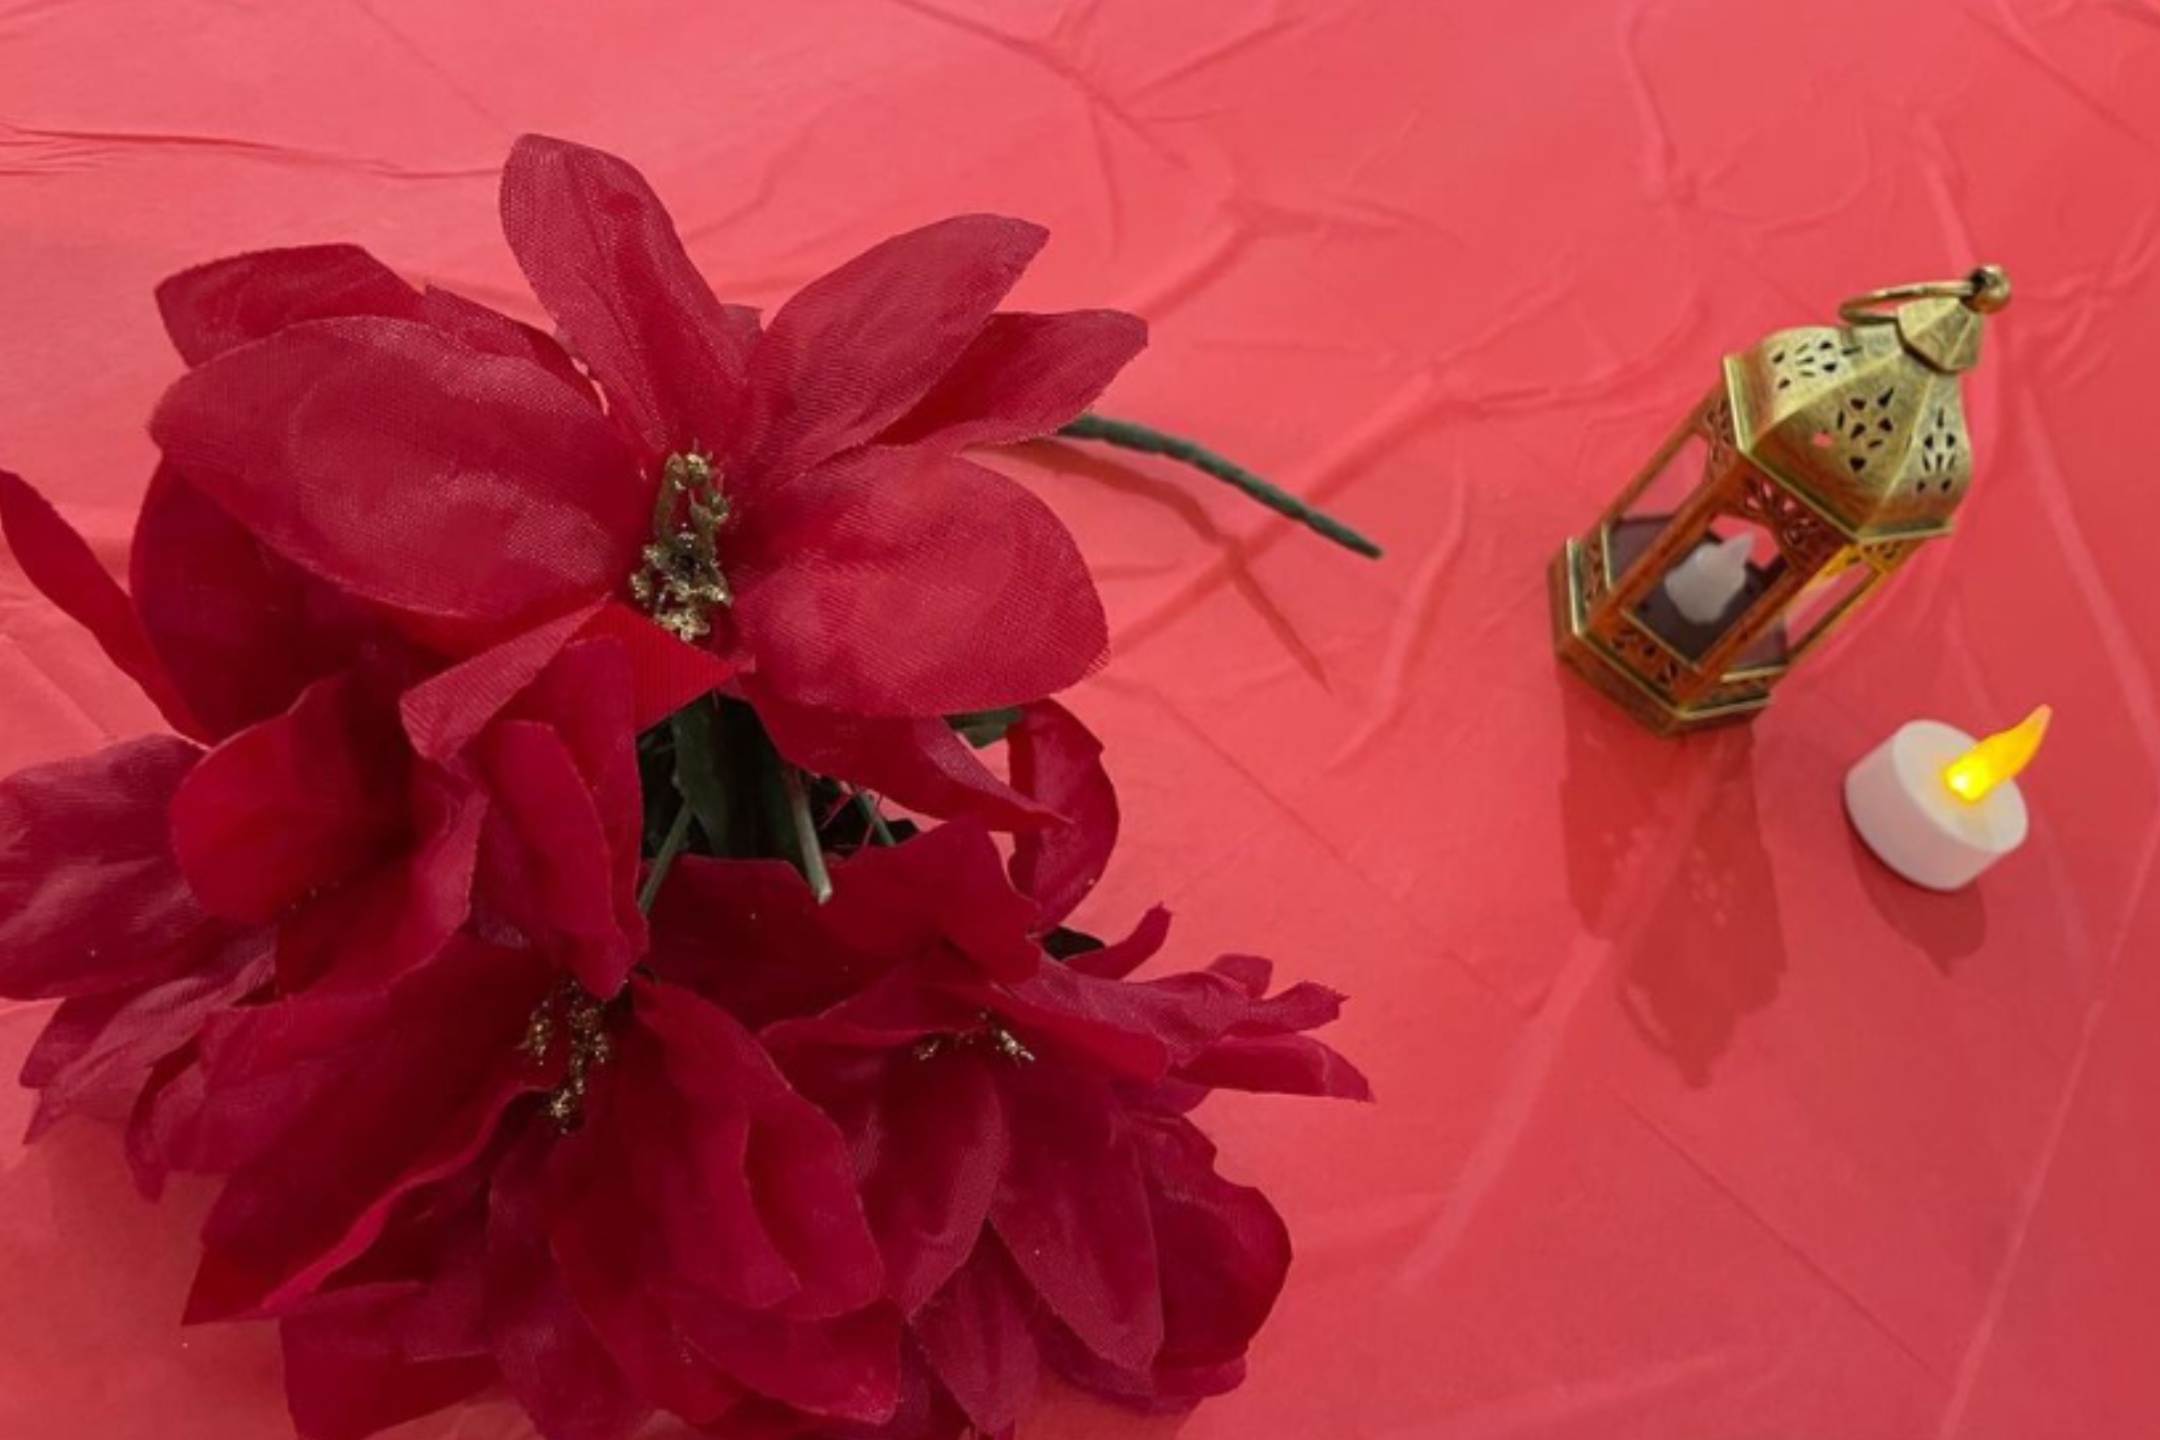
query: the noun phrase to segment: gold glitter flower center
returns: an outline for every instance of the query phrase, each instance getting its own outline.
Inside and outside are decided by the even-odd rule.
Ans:
[[[607,1006],[572,980],[565,980],[532,1011],[520,1050],[535,1066],[546,1066],[560,1053],[563,1079],[549,1095],[547,1110],[564,1134],[576,1131],[583,1122],[585,1101],[593,1072],[607,1065],[613,1056],[613,1045],[606,1031]]]
[[[711,634],[711,610],[730,606],[733,596],[717,555],[718,534],[729,516],[729,503],[722,492],[721,475],[707,455],[692,451],[668,455],[656,493],[652,541],[641,550],[642,566],[630,579],[631,593],[661,627],[686,642],[695,643]]]
[[[914,1046],[913,1055],[918,1060],[928,1060],[949,1049],[965,1048],[986,1050],[1016,1065],[1032,1064],[1037,1058],[1031,1049],[987,1011],[981,1014],[979,1026],[973,1030],[947,1035],[930,1036]]]

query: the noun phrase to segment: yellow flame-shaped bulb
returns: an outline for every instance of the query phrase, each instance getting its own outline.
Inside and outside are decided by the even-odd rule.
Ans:
[[[2052,718],[2051,706],[2041,705],[2015,727],[1983,739],[1945,768],[1944,779],[1950,790],[1966,802],[1977,803],[2024,771],[2039,751]]]

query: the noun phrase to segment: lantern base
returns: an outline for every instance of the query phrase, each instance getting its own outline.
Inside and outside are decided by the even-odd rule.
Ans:
[[[1553,617],[1555,647],[1559,658],[1647,728],[1660,735],[1681,735],[1747,721],[1767,706],[1771,697],[1767,690],[1697,706],[1682,705],[1662,695],[1621,660],[1607,651],[1585,628],[1586,605],[1581,586],[1581,559],[1578,541],[1570,540],[1556,556],[1549,569],[1549,587]]]

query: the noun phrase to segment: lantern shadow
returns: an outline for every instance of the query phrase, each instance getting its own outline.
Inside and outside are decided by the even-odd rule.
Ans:
[[[1932,891],[1910,883],[1885,867],[1848,824],[1845,828],[1848,847],[1862,887],[1872,907],[1900,935],[1924,953],[1944,977],[1954,976],[1960,962],[1977,952],[1984,944],[1989,930],[1985,902],[1978,887],[1950,893]]]
[[[1647,734],[1610,703],[1570,677],[1563,688],[1569,764],[1560,783],[1571,897],[1587,928],[1614,941],[1620,1008],[1639,1035],[1673,1063],[1689,1086],[1707,1085],[1747,1017],[1777,999],[1788,958],[1771,861],[1763,843],[1749,732],[1740,728],[1669,741]]]

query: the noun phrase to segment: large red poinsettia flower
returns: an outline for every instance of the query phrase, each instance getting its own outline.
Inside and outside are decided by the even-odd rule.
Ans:
[[[1269,996],[1267,962],[1231,956],[1208,970],[1136,983],[1127,977],[1162,945],[1168,916],[1156,911],[1128,941],[1057,963],[1037,950],[1038,906],[1010,886],[986,832],[961,823],[887,850],[866,851],[835,868],[833,900],[820,908],[786,867],[742,862],[686,861],[655,918],[655,973],[713,996],[755,1025],[791,1083],[833,1117],[848,1137],[871,1226],[885,1257],[890,1298],[909,1323],[902,1403],[883,1435],[950,1434],[955,1412],[983,1434],[1004,1434],[1024,1411],[1041,1366],[1133,1406],[1179,1408],[1239,1383],[1246,1347],[1271,1308],[1289,1261],[1288,1234],[1263,1196],[1214,1173],[1214,1149],[1185,1115],[1212,1088],[1365,1098],[1366,1083],[1345,1060],[1305,1033],[1334,1019],[1340,999],[1306,984]],[[742,1434],[822,1433],[820,1420],[766,1404],[735,1415]]]
[[[995,308],[1045,239],[1038,226],[985,215],[949,220],[890,240],[801,291],[762,328],[753,312],[719,303],[690,264],[658,199],[627,164],[585,148],[531,136],[517,144],[503,176],[504,228],[530,282],[605,399],[604,408],[539,345],[491,326],[480,342],[424,315],[331,311],[211,355],[171,390],[152,425],[169,462],[273,552],[390,618],[419,644],[460,653],[568,614],[636,597],[674,630],[730,664],[788,758],[938,812],[971,809],[1011,823],[1030,813],[951,737],[940,717],[1029,701],[1067,686],[1099,661],[1107,641],[1100,603],[1069,534],[1032,495],[955,452],[1045,434],[1083,409],[1145,341],[1140,322],[1116,313],[998,314]]]

